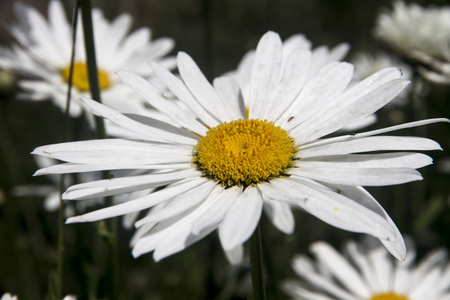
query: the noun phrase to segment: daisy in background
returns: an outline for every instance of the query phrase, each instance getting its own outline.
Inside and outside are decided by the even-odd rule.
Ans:
[[[431,6],[425,8],[415,3],[406,4],[401,1],[396,1],[392,12],[383,13],[378,16],[374,32],[376,37],[413,62],[419,65],[417,70],[426,79],[432,82],[450,84],[450,6],[438,7]]]
[[[311,245],[310,250],[316,260],[300,254],[292,260],[292,266],[295,272],[301,277],[302,281],[292,280],[285,281],[283,288],[293,299],[312,300],[444,300],[450,299],[450,265],[447,260],[447,251],[443,249],[436,250],[428,254],[420,263],[416,263],[416,254],[413,243],[408,244],[409,251],[405,262],[395,261],[381,244],[373,239],[367,238],[360,243],[352,242],[347,243],[342,255],[326,242],[317,242]]]
[[[0,47],[0,67],[11,70],[25,77],[18,82],[22,92],[18,95],[18,99],[38,101],[51,99],[55,105],[64,110],[66,105],[67,91],[72,44],[72,26],[60,1],[51,0],[48,6],[48,21],[34,8],[19,2],[14,3],[14,11],[18,22],[10,26],[9,30],[17,42],[10,48]],[[144,100],[138,97],[125,85],[118,79],[114,72],[120,69],[132,70],[146,77],[151,76],[151,71],[146,65],[148,61],[156,61],[169,68],[175,67],[175,59],[171,57],[164,57],[174,48],[174,41],[169,38],[162,38],[151,41],[151,30],[147,28],[141,28],[128,35],[133,20],[129,14],[121,14],[111,22],[105,19],[100,9],[92,9],[93,22],[99,80],[102,96],[102,101],[109,106],[123,112],[131,113],[142,112],[144,107]],[[84,41],[81,25],[77,28],[77,34],[71,107],[71,116],[79,116],[82,111],[79,102],[74,100],[90,94],[87,74]]]
[[[16,295],[12,295],[9,293],[5,293],[5,295],[4,293],[0,299],[1,300],[18,300],[18,297]]]
[[[313,76],[308,75],[314,65],[312,51],[300,48],[294,49],[287,58],[283,51],[283,44],[278,34],[269,31],[259,41],[251,71],[247,115],[239,86],[231,76],[217,78],[210,84],[190,56],[182,52],[178,53],[177,64],[181,79],[157,63],[150,64],[154,73],[180,101],[190,109],[189,113],[164,97],[160,91],[147,80],[136,74],[124,71],[118,72],[118,76],[157,109],[177,123],[178,127],[144,117],[128,117],[87,97],[81,100],[93,113],[134,132],[139,139],[104,139],[48,145],[36,148],[33,154],[60,160],[66,163],[38,170],[36,175],[112,170],[158,170],[158,174],[118,177],[71,186],[63,195],[64,199],[77,201],[159,187],[164,187],[144,197],[67,219],[67,223],[95,221],[153,208],[134,224],[138,229],[133,241],[133,253],[135,257],[152,251],[156,261],[180,251],[217,229],[222,246],[227,251],[238,249],[252,235],[264,210],[274,225],[284,233],[293,233],[294,223],[291,206],[297,206],[335,227],[376,236],[396,258],[403,260],[406,254],[403,238],[392,220],[378,203],[362,186],[379,186],[397,184],[423,179],[417,169],[433,163],[429,156],[411,151],[442,149],[436,142],[422,137],[380,136],[395,130],[438,122],[449,122],[445,119],[430,119],[362,133],[333,137],[326,137],[352,122],[366,118],[389,102],[405,88],[408,83],[397,68],[384,69],[349,88],[353,73],[353,65],[343,62],[333,62],[323,67]]]

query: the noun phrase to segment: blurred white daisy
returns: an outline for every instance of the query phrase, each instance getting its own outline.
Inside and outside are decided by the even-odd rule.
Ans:
[[[158,187],[165,187],[138,199],[68,219],[67,223],[95,221],[153,207],[150,213],[135,223],[138,230],[133,243],[135,257],[154,250],[154,259],[158,260],[182,250],[218,228],[221,243],[226,252],[238,248],[251,236],[258,223],[263,209],[276,227],[286,233],[293,233],[294,219],[289,206],[296,205],[332,225],[346,230],[370,234],[380,239],[395,257],[404,259],[406,252],[402,236],[391,219],[378,203],[362,186],[379,186],[403,183],[423,179],[417,169],[432,163],[430,156],[404,151],[441,149],[437,143],[427,138],[378,135],[400,129],[449,120],[443,119],[426,120],[373,131],[330,138],[323,138],[350,123],[368,116],[393,99],[408,83],[397,68],[384,69],[348,89],[353,73],[353,66],[346,62],[329,64],[310,79],[308,74],[313,64],[311,51],[298,48],[287,57],[283,57],[283,44],[277,33],[269,32],[261,38],[257,47],[251,74],[248,119],[245,111],[239,87],[232,77],[216,78],[211,86],[191,57],[182,52],[176,57],[181,80],[159,64],[151,63],[153,71],[172,93],[193,112],[188,113],[163,97],[157,88],[140,76],[129,72],[118,72],[119,77],[152,105],[180,125],[176,127],[143,117],[129,117],[87,98],[81,99],[94,113],[134,132],[139,139],[106,139],[49,145],[36,148],[34,154],[61,160],[67,163],[39,170],[35,175],[125,169],[159,170],[158,174],[125,177],[91,182],[70,187],[62,196],[68,200],[79,200]],[[281,68],[283,59],[287,63]]]
[[[414,3],[405,4],[403,1],[396,1],[392,12],[383,13],[378,16],[375,29],[375,33],[376,37],[385,42],[398,52],[419,64],[418,70],[423,77],[432,82],[450,84],[450,6],[438,7],[431,6],[426,8]]]
[[[375,35],[379,38],[404,55],[409,56],[410,51],[416,51],[421,52],[433,57],[442,57],[450,50],[450,6],[442,7],[429,7],[425,8],[415,3],[406,4],[400,0],[393,3],[393,11],[380,14],[376,20]]]
[[[0,299],[1,300],[18,300],[18,297],[15,295],[13,295],[9,293],[4,293]]]
[[[416,255],[413,244],[408,245],[409,251],[405,262],[394,261],[387,251],[376,240],[367,238],[362,243],[350,242],[346,244],[343,256],[326,242],[317,242],[311,245],[310,250],[314,257],[315,261],[303,255],[296,256],[292,262],[293,269],[301,277],[302,281],[290,280],[286,281],[283,285],[284,290],[294,299],[313,300],[450,300],[450,265],[447,261],[447,251],[442,249],[436,250],[427,255],[420,263],[415,263]]]
[[[51,99],[55,105],[64,109],[66,104],[67,90],[72,43],[72,27],[66,16],[61,2],[53,0],[48,5],[48,21],[34,8],[19,2],[14,3],[14,11],[18,22],[9,28],[17,43],[10,48],[0,47],[0,66],[26,76],[18,82],[23,91],[18,95],[19,99],[36,101]],[[122,112],[137,112],[141,111],[144,101],[140,98],[134,96],[131,90],[118,79],[114,72],[120,69],[125,70],[132,70],[144,76],[150,75],[150,71],[145,66],[147,61],[156,61],[170,68],[175,67],[175,59],[171,57],[164,58],[173,49],[174,43],[171,38],[162,38],[151,41],[151,31],[147,28],[141,28],[128,35],[133,20],[129,14],[121,14],[111,22],[105,19],[100,9],[93,9],[92,12],[99,80],[102,96],[102,102]],[[86,61],[81,21],[77,31],[76,52],[74,69],[72,98],[77,99],[82,96],[90,96],[87,76]],[[78,101],[71,101],[71,116],[77,116],[82,112]]]

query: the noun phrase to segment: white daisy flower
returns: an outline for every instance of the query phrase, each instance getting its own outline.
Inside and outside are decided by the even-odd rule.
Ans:
[[[415,3],[406,4],[400,1],[394,2],[394,10],[390,13],[383,13],[378,16],[375,31],[375,35],[381,40],[385,42],[400,53],[418,64],[417,69],[423,78],[431,82],[441,84],[450,84],[450,6],[438,7],[430,7],[424,8]]]
[[[425,8],[415,3],[406,4],[400,0],[393,3],[393,11],[380,14],[377,19],[376,23],[375,34],[379,39],[384,41],[392,47],[408,57],[411,51],[418,51],[433,57],[443,57],[445,53],[449,53],[450,45],[450,6],[440,7],[429,7]]]
[[[300,255],[293,259],[292,264],[294,271],[302,278],[303,282],[292,280],[286,281],[283,285],[284,290],[294,299],[313,300],[430,300],[443,300],[450,299],[450,265],[447,261],[447,251],[442,249],[436,250],[426,256],[420,263],[416,264],[416,255],[413,245],[409,245],[409,254],[404,262],[394,261],[387,251],[376,240],[366,239],[363,243],[349,242],[344,249],[344,256],[328,244],[324,242],[317,242],[311,245],[310,250],[314,257],[315,262],[306,256]]]
[[[9,293],[4,293],[0,299],[1,300],[18,300],[18,297],[15,295],[13,295]]]
[[[66,16],[61,2],[53,0],[48,5],[48,21],[34,8],[19,2],[14,3],[14,10],[18,22],[10,27],[10,31],[18,43],[10,48],[0,47],[0,66],[14,71],[29,78],[20,80],[19,84],[23,91],[17,98],[27,100],[41,100],[52,99],[53,103],[62,109],[66,107],[67,90],[72,44],[72,30],[71,25]],[[170,68],[175,67],[175,59],[171,57],[164,58],[174,48],[174,41],[169,38],[161,38],[150,42],[151,32],[149,28],[141,28],[128,35],[133,20],[129,14],[121,14],[111,22],[105,19],[100,9],[93,9],[92,12],[99,80],[102,96],[102,102],[122,112],[138,112],[142,110],[144,101],[138,97],[133,96],[132,91],[118,79],[114,72],[120,69],[132,70],[144,76],[148,76],[151,72],[145,66],[147,61],[156,61]],[[72,99],[77,99],[82,96],[90,96],[87,76],[86,61],[81,21],[77,31],[76,52],[74,69]],[[72,116],[78,116],[82,112],[78,101],[72,101],[71,112]]]
[[[119,77],[152,105],[180,125],[176,127],[144,117],[132,119],[92,100],[83,97],[83,102],[96,114],[134,132],[139,139],[106,139],[49,145],[36,148],[33,154],[54,158],[67,163],[36,171],[36,175],[103,170],[135,169],[160,170],[159,174],[109,179],[71,186],[62,196],[68,200],[79,200],[157,187],[165,187],[145,197],[68,219],[67,223],[94,221],[152,208],[149,214],[135,223],[138,231],[134,241],[133,256],[139,256],[152,250],[156,261],[182,250],[217,229],[223,248],[227,251],[238,248],[251,236],[259,221],[263,208],[276,227],[287,234],[294,231],[294,220],[290,207],[294,204],[332,225],[346,230],[370,234],[380,239],[395,257],[404,259],[406,252],[402,236],[391,219],[378,203],[362,186],[379,186],[403,183],[423,179],[416,169],[433,163],[427,155],[407,151],[441,149],[437,143],[427,138],[378,135],[399,129],[449,120],[443,119],[426,120],[368,132],[331,138],[323,138],[350,123],[368,116],[393,99],[408,83],[397,68],[385,69],[349,88],[354,66],[345,62],[329,64],[310,79],[308,74],[313,64],[311,51],[299,48],[293,51],[289,57],[283,57],[282,41],[277,33],[269,32],[261,38],[257,48],[251,74],[248,119],[245,111],[239,87],[231,77],[216,78],[211,86],[191,57],[182,52],[176,56],[181,79],[156,63],[151,64],[153,71],[172,93],[191,110],[189,114],[167,99],[147,80],[130,72],[118,72]],[[281,68],[283,59],[287,63]],[[192,118],[192,112],[199,118]]]

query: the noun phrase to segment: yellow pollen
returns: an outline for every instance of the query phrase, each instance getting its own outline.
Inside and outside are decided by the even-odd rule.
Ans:
[[[297,150],[295,146],[294,139],[285,130],[271,122],[256,120],[244,120],[240,119],[228,123],[224,123],[208,130],[205,137],[199,139],[193,151],[193,162],[208,176],[210,176],[219,181],[225,186],[246,186],[259,183],[281,175],[285,172],[285,170],[293,165],[293,158]]]
[[[80,62],[76,62],[74,65],[72,83],[73,81],[73,86],[77,87],[80,91],[89,91],[90,87],[89,86],[89,82],[88,78],[87,67],[85,63]],[[99,69],[98,72],[98,77],[99,81],[100,89],[103,90],[107,88],[111,85],[108,74],[104,71]],[[62,75],[66,82],[69,80],[70,69],[70,65],[62,70]]]
[[[408,300],[408,298],[404,296],[399,295],[394,293],[382,293],[384,294],[380,294],[376,295],[369,300]]]

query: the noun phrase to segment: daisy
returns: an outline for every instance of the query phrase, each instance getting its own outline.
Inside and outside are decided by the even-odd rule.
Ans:
[[[6,68],[26,77],[18,82],[23,92],[18,95],[18,99],[39,101],[49,99],[57,106],[64,110],[66,105],[67,91],[67,82],[69,75],[72,46],[72,27],[66,16],[61,2],[53,0],[48,5],[48,21],[34,8],[19,2],[14,4],[14,10],[18,22],[9,28],[17,43],[10,48],[0,47],[0,67]],[[102,102],[122,112],[140,112],[144,104],[143,100],[133,95],[132,91],[115,76],[114,72],[120,69],[132,70],[144,76],[149,76],[151,71],[144,67],[147,61],[156,61],[170,68],[175,66],[175,58],[165,56],[173,49],[174,43],[171,38],[162,38],[151,41],[151,31],[147,28],[141,28],[128,35],[133,20],[129,14],[121,14],[112,21],[106,20],[100,9],[93,9],[92,12],[99,80],[102,96]],[[77,31],[72,98],[77,99],[83,96],[90,96],[83,36],[81,26]],[[72,116],[78,116],[82,112],[78,101],[72,101],[71,110]]]
[[[450,6],[438,7],[428,7],[426,8],[414,3],[406,4],[400,1],[396,1],[392,12],[385,13],[378,15],[375,31],[376,37],[383,41],[411,61],[418,64],[417,69],[422,77],[431,82],[441,84],[450,84]]]
[[[17,300],[18,298],[17,296],[13,295],[12,295],[9,293],[5,293],[5,295],[4,293],[0,299],[1,300]]]
[[[284,233],[293,233],[294,226],[291,204],[299,207],[332,225],[346,230],[370,234],[380,239],[395,257],[404,259],[406,251],[402,236],[391,219],[378,203],[362,186],[379,186],[403,183],[423,179],[416,169],[431,164],[431,158],[424,154],[407,152],[413,150],[435,150],[441,148],[435,141],[419,137],[377,136],[394,130],[449,120],[443,119],[426,120],[368,132],[335,137],[325,137],[351,122],[365,118],[390,101],[408,85],[397,68],[385,69],[349,88],[354,66],[347,63],[334,62],[322,68],[310,79],[308,74],[313,64],[311,51],[300,48],[293,51],[290,56],[284,58],[281,38],[275,32],[268,32],[261,39],[257,47],[251,74],[248,119],[238,86],[232,77],[220,77],[209,83],[191,57],[181,51],[176,58],[181,79],[157,63],[151,63],[152,70],[174,95],[191,110],[189,114],[171,101],[167,101],[157,88],[140,76],[126,71],[118,72],[119,77],[158,110],[172,119],[179,127],[144,117],[129,117],[87,98],[81,100],[94,113],[134,132],[139,139],[105,139],[49,145],[36,148],[32,154],[58,159],[66,163],[38,170],[36,175],[126,169],[159,170],[158,174],[107,179],[72,186],[62,196],[68,200],[79,200],[159,187],[164,187],[144,197],[67,219],[67,223],[95,221],[152,208],[150,212],[134,224],[138,230],[132,245],[135,257],[152,251],[156,261],[182,250],[217,229],[222,246],[227,251],[239,248],[253,233],[264,210],[274,225]],[[283,59],[287,63],[281,68]]]
[[[450,6],[440,7],[422,7],[415,3],[406,4],[400,0],[393,3],[393,11],[380,14],[377,19],[376,23],[375,32],[376,37],[385,42],[404,55],[408,56],[413,51],[421,52],[433,57],[441,58],[449,53],[450,45]]]
[[[387,251],[374,239],[365,239],[363,243],[349,242],[344,249],[345,256],[341,254],[328,244],[324,242],[317,242],[311,245],[310,250],[314,257],[315,261],[305,256],[300,255],[293,259],[292,264],[294,271],[304,280],[304,284],[293,280],[286,281],[283,286],[284,290],[294,299],[314,300],[318,299],[325,300],[439,300],[450,299],[450,265],[447,261],[447,251],[442,249],[434,251],[426,256],[418,265],[415,261],[416,255],[413,245],[409,245],[409,254],[404,262],[394,261]]]

